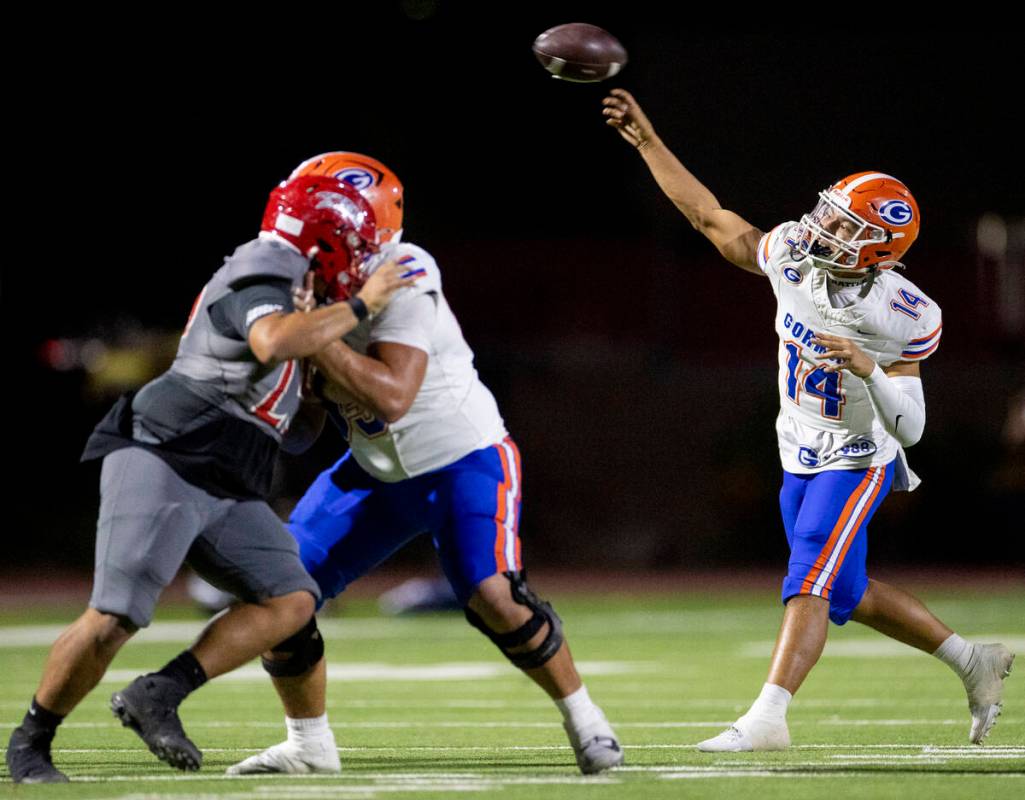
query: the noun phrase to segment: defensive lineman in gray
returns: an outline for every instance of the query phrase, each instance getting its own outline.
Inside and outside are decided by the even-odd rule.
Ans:
[[[393,293],[409,282],[394,263],[370,278],[356,297],[306,313],[293,312],[292,292],[312,278],[322,292],[340,275],[354,275],[376,239],[372,213],[357,193],[332,178],[284,184],[272,193],[260,238],[239,247],[204,287],[194,305],[172,368],[134,395],[123,396],[91,435],[82,460],[103,457],[94,587],[87,611],[54,642],[28,713],[11,735],[5,759],[14,782],[65,782],[68,778],[51,763],[50,745],[60,722],[100,680],[116,652],[138,629],[149,624],[159,595],[185,561],[212,583],[236,595],[241,601],[208,625],[195,644],[157,672],[143,675],[111,698],[111,709],[159,758],[180,769],[199,769],[203,756],[185,734],[176,711],[183,698],[208,680],[289,642],[289,637],[316,624],[312,614],[320,591],[300,563],[295,542],[266,503],[276,452],[292,439],[304,440],[298,359],[312,355],[356,326],[360,318],[383,309]]]

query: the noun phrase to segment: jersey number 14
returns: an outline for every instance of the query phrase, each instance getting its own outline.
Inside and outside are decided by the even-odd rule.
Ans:
[[[802,346],[795,341],[787,341],[783,344],[787,352],[787,368],[786,391],[789,399],[800,406],[800,395],[802,391],[821,400],[821,416],[830,419],[840,419],[845,399],[841,388],[842,376],[840,372],[828,372],[820,366],[816,367],[812,364],[805,365],[801,358]]]

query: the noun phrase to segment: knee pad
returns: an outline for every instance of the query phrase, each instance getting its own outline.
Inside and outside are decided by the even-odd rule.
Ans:
[[[261,658],[264,669],[273,677],[296,677],[303,674],[320,661],[324,653],[323,639],[317,627],[316,617],[312,616],[307,624],[300,631],[272,648],[273,653],[279,653],[284,657],[276,659]]]
[[[560,618],[549,603],[540,599],[527,585],[525,571],[501,573],[509,580],[512,597],[516,603],[527,606],[534,614],[521,627],[513,631],[502,633],[492,630],[477,613],[468,607],[464,609],[468,622],[487,636],[515,666],[521,669],[533,669],[544,665],[558,652],[564,640]],[[534,650],[523,652],[510,652],[510,648],[521,647],[536,635],[547,621],[549,628],[547,636]]]

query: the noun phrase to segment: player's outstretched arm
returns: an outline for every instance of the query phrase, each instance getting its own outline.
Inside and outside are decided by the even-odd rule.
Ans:
[[[355,328],[360,321],[349,303],[336,303],[306,312],[301,310],[291,313],[276,313],[263,317],[252,324],[248,336],[249,345],[257,359],[267,365],[291,359],[311,356]],[[357,295],[371,314],[379,313],[398,290],[413,283],[416,278],[402,278],[407,268],[395,262],[389,262],[375,271]]]
[[[652,125],[637,102],[628,91],[616,88],[603,101],[606,123],[615,128],[625,140],[638,150],[659,186],[666,195],[687,218],[693,227],[709,239],[726,259],[741,268],[759,275],[763,274],[756,261],[757,248],[762,232],[735,213],[723,208],[713,193],[688,171],[656,134]]]

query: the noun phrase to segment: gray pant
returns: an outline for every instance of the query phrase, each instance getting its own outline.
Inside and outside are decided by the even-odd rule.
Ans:
[[[209,582],[249,603],[305,589],[319,601],[319,588],[301,564],[296,541],[265,502],[217,498],[183,480],[160,458],[141,448],[130,447],[114,451],[104,458],[101,475],[101,503],[97,532],[94,588],[88,605],[99,611],[125,617],[140,628],[149,624],[159,595],[185,561]]]

